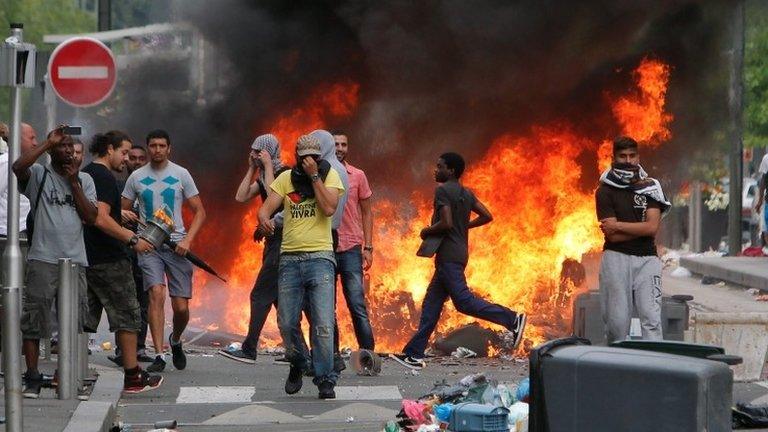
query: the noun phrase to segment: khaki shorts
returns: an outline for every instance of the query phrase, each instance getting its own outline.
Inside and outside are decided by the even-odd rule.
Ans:
[[[26,286],[23,292],[23,305],[21,319],[21,331],[24,339],[36,340],[51,337],[52,321],[52,308],[57,297],[59,278],[59,270],[58,265],[35,260],[28,260],[26,268]],[[85,269],[81,265],[72,270],[77,273],[77,290],[79,294],[79,331],[83,328],[85,318],[88,312]]]
[[[136,294],[136,288],[129,259],[126,258],[116,262],[92,265],[86,269],[88,301],[88,314],[85,324],[85,331],[95,333],[98,327],[103,310],[105,310],[108,318],[110,332],[123,331],[139,332],[141,322],[140,309]]]

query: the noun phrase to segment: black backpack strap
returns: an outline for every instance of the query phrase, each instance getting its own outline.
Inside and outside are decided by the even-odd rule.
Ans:
[[[46,180],[49,173],[48,169],[44,167],[44,173],[43,178],[38,189],[35,201],[34,214],[33,218],[36,218],[37,213],[40,200]],[[34,236],[34,230],[32,234],[28,240],[31,245],[32,238],[30,238]]]

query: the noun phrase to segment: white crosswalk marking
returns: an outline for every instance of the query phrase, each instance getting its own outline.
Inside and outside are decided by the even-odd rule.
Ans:
[[[254,388],[249,386],[204,386],[202,387],[181,387],[176,402],[178,404],[233,403],[250,403],[254,392]]]
[[[198,387],[181,387],[176,402],[189,404],[202,403],[250,403],[255,389],[250,386],[200,386]],[[336,400],[345,401],[352,400],[356,401],[363,400],[401,400],[402,396],[397,386],[337,386],[335,390],[336,394]]]

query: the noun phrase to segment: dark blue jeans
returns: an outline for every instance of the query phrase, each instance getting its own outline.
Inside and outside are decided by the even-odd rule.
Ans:
[[[343,252],[336,253],[337,269],[347,306],[349,310],[359,348],[374,351],[375,345],[373,333],[366,307],[363,285],[363,263],[361,246],[358,245],[351,249]],[[338,328],[337,330],[335,345],[338,349]]]
[[[319,257],[320,253],[281,254],[279,269],[279,293],[278,324],[286,351],[286,355],[292,366],[307,370],[311,360],[315,373],[314,384],[330,381],[335,384],[338,376],[333,369],[333,351],[335,311],[334,284],[335,271],[332,251],[327,251],[328,259]],[[305,298],[308,302],[312,317],[311,322],[310,338],[312,347],[312,355],[310,359],[305,350],[298,342],[300,320]]]
[[[421,315],[418,330],[403,350],[404,354],[417,358],[423,358],[428,341],[438,322],[445,302],[449,297],[458,312],[495,323],[510,328],[516,317],[516,313],[510,309],[498,304],[491,303],[472,294],[468,287],[464,273],[465,265],[460,263],[444,263],[436,262],[436,268],[422,303]]]

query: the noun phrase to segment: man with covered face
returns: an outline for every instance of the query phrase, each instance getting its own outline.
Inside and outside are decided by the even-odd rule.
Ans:
[[[637,311],[640,319],[643,339],[662,340],[661,313],[661,276],[662,264],[658,257],[654,239],[659,227],[663,213],[671,207],[664,194],[658,181],[649,177],[640,165],[637,141],[629,137],[617,137],[613,143],[613,165],[601,175],[599,187],[596,192],[597,217],[605,239],[599,274],[599,286],[601,294],[603,316],[606,326],[608,343],[625,339],[629,333],[633,306]]]
[[[266,236],[262,224],[254,231],[254,241],[264,241],[262,265],[250,295],[250,316],[248,333],[239,350],[221,350],[220,354],[232,359],[246,363],[255,363],[259,338],[269,312],[273,305],[278,309],[278,267],[282,234],[282,220],[275,223],[272,235]],[[252,143],[248,161],[249,165],[235,196],[236,201],[246,203],[259,195],[263,202],[267,200],[269,187],[274,181],[276,176],[290,169],[282,164],[278,138],[271,134],[265,134],[257,137]],[[282,209],[281,205],[269,218],[273,219]]]
[[[274,232],[275,226],[271,216],[282,204],[284,219],[279,268],[278,297],[278,324],[286,349],[286,355],[291,363],[289,375],[285,385],[285,392],[292,395],[301,389],[303,373],[307,370],[309,358],[300,348],[295,338],[299,325],[302,308],[306,296],[312,317],[311,324],[312,363],[315,374],[313,381],[319,388],[319,398],[326,399],[334,398],[337,373],[333,368],[333,350],[335,307],[335,291],[334,287],[335,261],[331,231],[332,219],[345,189],[337,171],[326,161],[321,159],[321,143],[315,135],[304,135],[299,138],[296,149],[297,164],[292,170],[282,172],[270,186],[271,192],[259,212],[259,220],[268,236]]]
[[[34,231],[29,240],[31,244],[27,259],[26,278],[26,288],[24,294],[21,326],[23,341],[22,347],[27,367],[23,396],[38,399],[43,381],[42,374],[38,371],[39,339],[51,337],[52,307],[59,281],[58,258],[70,258],[76,265],[76,289],[79,294],[80,318],[84,319],[87,313],[85,268],[88,264],[83,235],[83,224],[90,225],[96,222],[98,211],[96,205],[96,192],[93,180],[88,174],[79,172],[74,157],[74,142],[71,136],[64,134],[61,127],[50,133],[44,143],[25,153],[13,164],[13,170],[18,179],[21,192],[30,199],[31,211],[34,216]],[[50,162],[43,165],[33,163],[46,151],[50,154]]]

